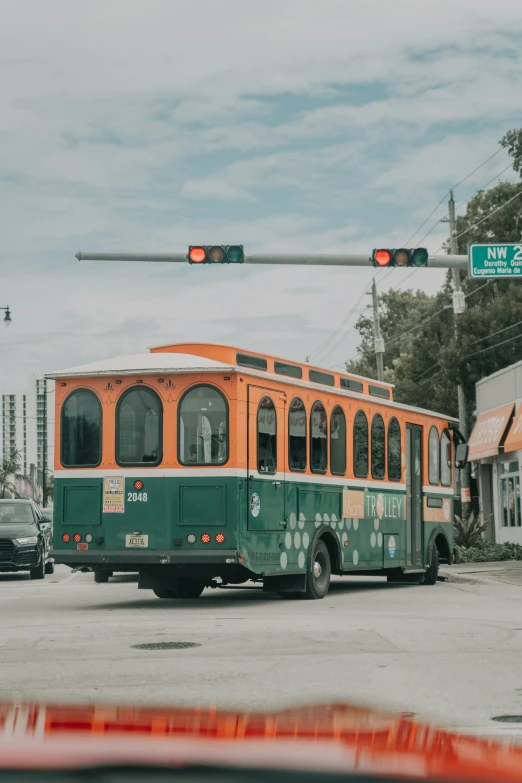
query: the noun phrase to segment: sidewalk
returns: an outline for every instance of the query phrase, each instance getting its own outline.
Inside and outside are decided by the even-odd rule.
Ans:
[[[501,582],[503,583],[522,586],[522,561],[501,561],[503,562],[467,563],[463,563],[450,566],[445,565],[441,565],[439,569],[439,580],[444,581],[462,583],[482,583]]]

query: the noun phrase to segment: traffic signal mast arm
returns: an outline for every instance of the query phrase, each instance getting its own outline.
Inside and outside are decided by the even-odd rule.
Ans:
[[[367,267],[372,265],[372,258],[370,254],[332,254],[312,253],[290,254],[269,254],[245,253],[243,263],[248,264],[317,266],[342,266]],[[189,263],[187,253],[91,253],[79,251],[76,255],[77,260],[83,261],[161,262],[170,263]],[[430,268],[441,268],[468,269],[468,255],[436,255],[428,257],[426,266]]]

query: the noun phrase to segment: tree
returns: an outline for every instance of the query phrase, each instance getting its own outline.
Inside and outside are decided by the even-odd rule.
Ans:
[[[20,463],[19,461],[21,456],[20,452],[13,452],[10,457],[4,457],[0,465],[0,498],[5,498],[7,492],[11,496],[20,497],[17,489],[16,482],[25,481],[29,481],[29,479],[21,473]]]

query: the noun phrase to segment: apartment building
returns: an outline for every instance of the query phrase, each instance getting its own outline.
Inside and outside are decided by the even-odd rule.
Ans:
[[[47,449],[47,471],[52,473],[54,445],[54,382],[35,375],[30,377],[27,392],[2,392],[2,456],[7,457],[14,452],[19,452],[21,472],[32,479],[34,486],[34,497],[40,499],[43,479],[44,459],[44,444]],[[17,489],[22,494],[32,494],[25,483]]]

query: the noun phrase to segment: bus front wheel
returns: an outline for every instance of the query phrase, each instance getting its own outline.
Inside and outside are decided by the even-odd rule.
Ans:
[[[320,540],[316,543],[311,570],[307,575],[306,589],[303,597],[307,599],[323,599],[327,594],[330,586],[331,570],[331,563],[328,549],[324,541]]]

